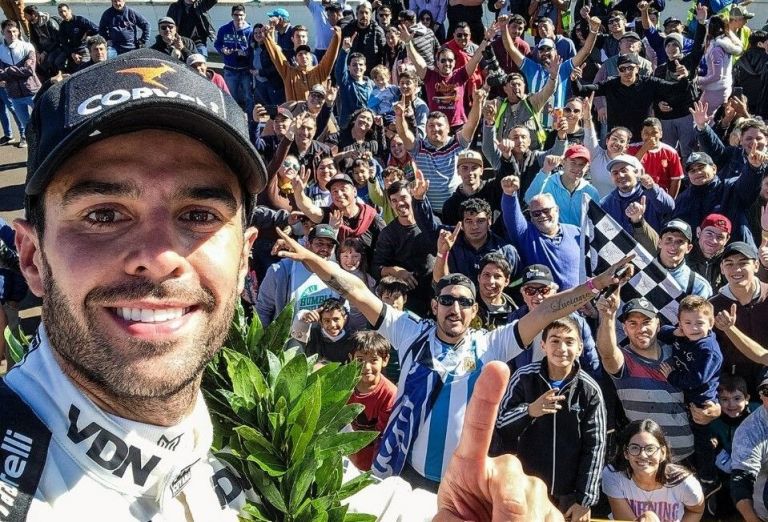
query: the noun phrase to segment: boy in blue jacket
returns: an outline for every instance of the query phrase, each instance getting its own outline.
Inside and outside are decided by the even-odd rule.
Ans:
[[[681,300],[678,311],[679,326],[663,326],[658,335],[658,341],[674,345],[673,356],[661,364],[660,369],[670,383],[684,392],[686,402],[701,408],[718,402],[717,392],[723,357],[713,330],[714,320],[714,309],[711,303],[702,297],[690,294]],[[714,460],[715,456],[708,427],[696,423],[691,419],[690,424],[694,437],[694,461],[698,477],[706,494],[714,492],[717,478]]]

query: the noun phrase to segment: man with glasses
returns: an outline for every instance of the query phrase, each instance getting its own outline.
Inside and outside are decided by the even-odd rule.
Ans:
[[[457,69],[464,67],[472,58],[476,53],[480,52],[479,46],[471,40],[471,35],[469,27],[466,22],[459,22],[456,26],[452,39],[445,43],[445,46],[453,51],[456,60],[455,67]],[[484,80],[482,70],[478,67],[470,77],[466,85],[465,102],[465,112],[468,112],[474,90],[482,86]]]
[[[606,28],[609,34],[600,34],[600,41],[597,46],[608,59],[619,54],[620,40],[626,31],[627,21],[625,15],[619,11],[613,11],[608,14],[606,24]]]
[[[544,16],[537,19],[534,23],[537,33],[536,43],[545,38],[552,40],[555,44],[555,48],[558,54],[563,61],[573,58],[576,54],[576,49],[573,40],[555,32],[555,28],[553,20],[548,17]]]
[[[495,360],[506,361],[518,355],[547,324],[574,311],[592,297],[591,288],[601,289],[619,280],[613,276],[615,270],[629,262],[627,257],[585,284],[547,299],[544,304],[521,319],[489,331],[468,328],[477,313],[475,284],[463,274],[447,274],[435,286],[435,298],[430,302],[435,319],[419,319],[385,305],[360,279],[307,250],[283,234],[288,250],[279,254],[303,263],[329,285],[350,301],[397,350],[402,369],[395,406],[373,465],[374,474],[381,476],[400,475],[416,487],[423,487],[435,491],[446,470],[449,459],[457,447],[467,403],[482,367]],[[443,236],[456,235],[443,230]]]
[[[174,21],[178,28],[178,32],[184,37],[190,38],[195,44],[197,53],[201,54],[207,58],[208,54],[208,42],[215,38],[216,33],[208,11],[216,5],[219,0],[177,0],[169,5],[166,15]]]
[[[547,266],[540,264],[527,266],[523,271],[520,293],[525,304],[510,313],[507,322],[521,318],[537,308],[548,297],[557,293],[559,288],[553,277],[551,270]],[[579,357],[580,366],[591,376],[597,379],[601,377],[600,362],[596,349],[595,341],[591,330],[584,317],[577,312],[573,312],[569,316],[578,326],[583,348],[582,352]],[[544,353],[541,349],[542,337],[540,332],[532,342],[532,349],[525,351],[508,363],[513,371],[533,362],[538,362],[544,357]]]
[[[316,84],[312,86],[307,94],[306,100],[293,104],[291,111],[294,116],[306,112],[315,118],[316,126],[315,134],[313,139],[325,144],[337,143],[339,128],[333,113],[333,105],[335,101],[335,94],[337,88],[330,85],[330,80],[323,84]]]
[[[502,188],[504,192],[502,199],[502,215],[508,238],[517,249],[524,265],[542,264],[548,267],[553,273],[554,280],[560,288],[569,289],[579,285],[579,268],[582,261],[580,250],[580,230],[579,226],[560,223],[559,210],[551,194],[544,193],[535,196],[531,199],[529,207],[530,222],[525,219],[518,194],[520,187],[520,177],[513,175],[502,178]]]
[[[768,500],[765,493],[768,482],[768,378],[763,378],[758,388],[761,407],[757,408],[737,429],[734,435],[731,456],[732,469],[731,482],[731,494],[734,504],[745,522],[757,522],[768,519]]]
[[[161,17],[158,22],[158,29],[159,33],[156,37],[156,41],[151,48],[164,53],[177,59],[186,62],[190,55],[195,54],[197,49],[195,43],[191,39],[178,34],[176,25],[173,19],[169,17]]]
[[[482,58],[482,52],[489,44],[488,39],[483,41],[468,62],[462,67],[456,67],[457,60],[453,50],[444,46],[437,52],[434,69],[430,68],[425,60],[415,47],[413,41],[413,36],[407,27],[401,24],[401,39],[405,44],[409,57],[416,69],[416,73],[423,82],[426,95],[426,100],[430,110],[442,112],[448,119],[450,127],[455,131],[468,120],[465,111],[466,84],[475,71]],[[495,22],[486,33],[487,38],[492,38],[496,31]]]
[[[386,32],[388,28],[392,26],[392,11],[389,6],[381,5],[376,11],[376,21],[379,26]]]

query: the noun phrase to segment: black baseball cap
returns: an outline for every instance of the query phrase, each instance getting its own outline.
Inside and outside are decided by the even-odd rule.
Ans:
[[[297,54],[301,52],[306,52],[311,53],[311,47],[307,45],[303,44],[305,45],[299,45],[299,46],[295,48],[295,53],[293,54]]]
[[[673,16],[669,16],[671,17],[668,17],[664,20],[663,25],[665,27],[670,24],[680,24],[683,22],[678,18]]]
[[[467,288],[471,291],[473,298],[476,297],[476,288],[471,279],[464,275],[459,273],[450,273],[452,274],[447,274],[440,278],[438,282],[433,285],[433,288],[436,296],[440,296],[443,289],[449,286],[463,286]]]
[[[623,307],[618,321],[624,322],[630,313],[639,313],[649,318],[656,318],[658,313],[658,312],[652,303],[648,300],[644,298],[637,298],[629,300]]]
[[[685,162],[685,169],[688,170],[692,165],[697,164],[704,164],[714,166],[715,164],[711,156],[704,152],[692,152],[688,157]]]
[[[25,191],[29,211],[29,198],[42,194],[61,164],[74,153],[88,145],[108,137],[146,129],[156,129],[177,132],[198,139],[218,154],[240,178],[243,188],[250,197],[248,206],[252,208],[253,198],[266,186],[267,174],[262,158],[251,144],[245,115],[232,97],[224,93],[211,82],[178,60],[152,49],[139,49],[85,69],[52,86],[37,99],[27,130],[29,150]]]
[[[637,32],[632,31],[628,31],[630,32],[625,32],[620,38],[619,40],[624,39],[628,39],[626,38],[633,39],[638,41],[642,41],[640,37]]]
[[[639,66],[639,59],[635,53],[628,53],[630,54],[621,55],[617,60],[617,67],[629,64]]]
[[[725,247],[721,258],[723,260],[732,255],[737,254],[741,254],[748,259],[758,260],[758,253],[754,246],[742,241],[737,241],[729,244]]]
[[[679,219],[675,219],[666,223],[663,227],[660,232],[660,236],[669,231],[676,231],[682,233],[688,242],[691,243],[693,238],[692,230],[691,226],[687,223]]]
[[[355,184],[351,178],[351,177],[345,174],[338,174],[330,178],[330,180],[325,184],[328,189],[335,183],[341,182],[346,183],[350,185],[354,188],[356,188]]]
[[[523,276],[521,285],[523,286],[527,284],[541,284],[550,286],[556,283],[555,282],[551,270],[546,266],[542,264],[536,264],[526,267]]]

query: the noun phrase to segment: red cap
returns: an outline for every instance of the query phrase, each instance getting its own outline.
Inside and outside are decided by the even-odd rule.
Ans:
[[[701,229],[711,226],[719,229],[731,235],[732,225],[730,220],[725,216],[720,214],[716,214],[712,213],[705,217],[700,226]]]
[[[584,146],[579,144],[575,144],[568,147],[565,152],[564,156],[567,160],[567,158],[580,158],[584,159],[588,162],[591,162],[591,156],[589,150]]]

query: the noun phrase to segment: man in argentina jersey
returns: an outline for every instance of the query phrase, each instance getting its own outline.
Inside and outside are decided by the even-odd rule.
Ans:
[[[469,325],[477,313],[475,285],[463,274],[447,274],[436,285],[436,297],[432,299],[431,306],[436,319],[418,319],[385,305],[360,280],[281,234],[290,250],[279,252],[280,256],[300,261],[360,310],[374,327],[389,340],[397,351],[402,366],[395,405],[372,468],[375,475],[382,477],[401,475],[416,487],[436,490],[451,457],[456,449],[464,420],[465,410],[482,367],[494,360],[506,361],[520,354],[547,324],[578,309],[603,288],[618,280],[613,275],[617,269],[629,262],[629,256],[586,283],[548,298],[535,310],[518,320],[491,331],[469,329]]]
[[[658,342],[657,337],[659,321],[655,307],[646,298],[632,299],[625,304],[618,319],[622,326],[629,342],[628,346],[619,348],[616,336],[616,313],[619,301],[618,291],[605,298],[600,299],[597,304],[600,320],[597,338],[598,351],[604,368],[610,374],[627,417],[632,420],[652,419],[661,426],[672,451],[672,461],[678,462],[692,455],[694,450],[693,437],[689,421],[689,416],[682,391],[669,384],[659,368],[661,363],[672,355],[672,347]],[[720,416],[721,406],[717,404],[704,409],[690,405],[691,417],[699,424],[707,424]]]
[[[543,38],[537,43],[538,60],[531,59],[523,55],[515,45],[506,24],[501,32],[505,48],[515,64],[527,80],[527,89],[529,93],[535,93],[543,89],[549,78],[549,64],[558,57],[555,42],[549,38]],[[580,67],[592,52],[601,23],[598,17],[589,17],[590,33],[583,46],[574,57],[563,62],[559,70],[559,79],[552,99],[551,108],[563,107],[570,92],[570,77],[575,67]],[[541,114],[543,126],[548,128],[552,123],[549,112],[545,107]]]

